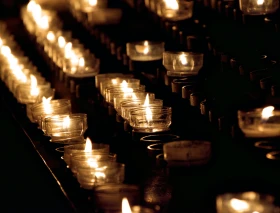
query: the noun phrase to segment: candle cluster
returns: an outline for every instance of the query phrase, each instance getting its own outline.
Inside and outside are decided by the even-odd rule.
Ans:
[[[194,2],[193,1],[181,0],[159,0],[161,1],[155,0],[145,0],[145,6],[151,11],[161,17],[167,20],[174,21],[179,21],[191,18],[193,14],[193,6]]]
[[[128,76],[117,73],[113,73],[111,74],[101,74],[96,76],[98,84],[95,86],[100,89],[100,92],[106,102],[110,107],[114,108],[118,116],[122,117],[125,121],[128,124],[132,127],[134,131],[139,132],[163,132],[168,130],[171,123],[172,111],[170,107],[163,106],[163,101],[159,99],[155,99],[154,93],[145,93],[145,85],[140,85],[140,80],[132,78]]]
[[[50,83],[46,81],[44,77],[38,72],[36,67],[29,60],[20,49],[14,40],[12,36],[8,32],[4,23],[0,23],[0,52],[1,74],[1,79],[7,86],[19,103],[24,104],[32,104],[36,102],[40,101],[40,97],[45,96],[50,96],[53,92]]]
[[[52,11],[45,10],[41,8],[41,6],[33,1],[30,1],[26,7],[22,9],[22,18],[25,25],[30,34],[35,36],[36,39],[45,53],[58,69],[62,72],[68,77],[79,78],[92,77],[99,73],[100,60],[96,58],[94,54],[90,53],[90,51],[83,46],[80,42],[72,37],[70,32],[62,30],[62,25],[56,14]]]

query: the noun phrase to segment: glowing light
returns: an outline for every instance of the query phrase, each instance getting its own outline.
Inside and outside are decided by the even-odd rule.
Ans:
[[[182,65],[186,65],[188,63],[187,58],[185,54],[181,54],[179,57],[180,61],[182,64]]]
[[[79,67],[84,67],[85,65],[85,60],[82,56],[79,60],[79,64],[78,62]]]
[[[166,7],[166,8],[174,10],[178,10],[179,9],[179,5],[177,0],[164,0]]]
[[[88,2],[90,6],[96,6],[97,4],[97,0],[89,0]]]
[[[267,119],[273,115],[274,107],[272,106],[267,106],[269,107],[265,107],[262,111],[262,119]]]
[[[70,126],[70,117],[68,116],[64,118],[63,117],[62,125],[63,129],[68,129]]]
[[[91,152],[92,150],[92,143],[90,139],[88,138],[86,138],[86,142],[84,151],[87,152]]]
[[[264,0],[257,0],[257,5],[262,5],[264,2]]]
[[[4,45],[4,46],[1,47],[1,54],[5,56],[6,57],[9,55],[11,55],[11,51],[10,47]]]
[[[122,213],[132,213],[132,210],[131,209],[128,201],[127,198],[124,197],[122,200]]]
[[[60,36],[58,38],[58,45],[60,48],[64,48],[66,44],[66,41],[64,37]]]
[[[231,198],[230,204],[233,209],[237,211],[245,211],[249,209],[249,204],[245,201],[233,198],[232,200]]]
[[[47,39],[52,42],[56,41],[55,40],[55,36],[53,32],[51,31],[50,30],[47,34]]]
[[[53,111],[51,107],[50,102],[52,98],[52,97],[47,98],[43,97],[42,100],[44,111],[46,114],[51,114]]]
[[[35,76],[31,74],[30,77],[31,82],[30,85],[31,86],[30,93],[32,96],[35,96],[39,95],[39,88],[37,86],[37,80]]]

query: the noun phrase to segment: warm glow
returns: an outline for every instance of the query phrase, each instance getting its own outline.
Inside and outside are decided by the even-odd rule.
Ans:
[[[144,48],[143,52],[145,55],[148,54],[149,51],[148,42],[149,41],[145,41],[144,44]]]
[[[27,11],[30,12],[34,11],[34,9],[36,6],[36,5],[35,1],[31,0],[27,5]]]
[[[88,0],[89,5],[92,6],[96,6],[97,4],[97,0]]]
[[[64,48],[66,44],[65,38],[61,36],[59,36],[58,41],[58,45],[60,48]]]
[[[87,152],[91,152],[92,150],[92,143],[90,139],[88,138],[86,138],[86,142],[84,151]]]
[[[0,37],[0,46],[4,45],[3,44],[3,41]]]
[[[53,32],[51,31],[50,30],[47,34],[47,39],[52,42],[54,42],[55,38],[55,36]]]
[[[137,45],[135,46],[136,50],[138,53],[142,53],[146,55],[148,54],[150,50],[149,49],[149,45],[148,41],[144,41],[143,45]]]
[[[165,4],[167,9],[178,10],[179,9],[179,5],[177,0],[164,0]]]
[[[186,65],[188,63],[187,58],[185,54],[181,54],[179,57],[180,61],[182,64],[182,65]]]
[[[70,42],[68,42],[65,46],[64,48],[65,52],[71,51],[72,49],[72,43]]]
[[[149,95],[147,94],[145,99],[144,106],[146,107],[145,112],[146,116],[145,114],[147,122],[150,122],[152,119],[152,112],[149,106],[150,106],[149,99]]]
[[[264,0],[257,0],[257,5],[262,5],[264,2]]]
[[[117,79],[112,79],[111,81],[113,85],[116,85],[118,83]]]
[[[145,99],[144,106],[147,107],[149,106],[149,95],[147,94]]]
[[[68,129],[70,126],[70,118],[68,115],[67,117],[63,118],[63,122],[62,123],[63,129]]]
[[[128,82],[127,84],[126,80],[123,80],[121,84],[120,84],[122,88],[127,88],[128,86]]]
[[[9,55],[11,55],[11,51],[10,47],[4,45],[4,46],[1,47],[1,54],[5,56],[6,57]]]
[[[230,204],[232,208],[236,211],[247,211],[249,208],[249,204],[245,201],[233,198],[232,200],[231,198]]]
[[[124,197],[122,200],[122,213],[132,213],[129,203],[127,199],[127,198]]]
[[[42,29],[48,29],[49,27],[49,17],[45,15],[43,16],[37,21],[35,20],[38,26]]]
[[[274,107],[272,106],[267,106],[269,107],[265,107],[262,111],[262,119],[267,119],[273,115]]]
[[[85,65],[85,59],[82,57],[80,58],[78,63],[79,67],[84,67]]]
[[[39,95],[39,88],[37,86],[37,80],[35,76],[31,74],[30,77],[31,82],[30,84],[31,90],[30,88],[30,93],[32,96],[36,96]]]
[[[50,102],[52,98],[52,97],[47,98],[43,97],[42,100],[44,110],[45,114],[51,114],[53,112],[51,107]]]

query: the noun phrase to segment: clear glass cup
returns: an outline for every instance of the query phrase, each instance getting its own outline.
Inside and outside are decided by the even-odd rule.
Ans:
[[[111,183],[117,183],[115,184],[123,183],[125,176],[125,165],[123,164],[118,163],[114,162],[99,162],[95,165],[90,167],[91,166],[79,167],[77,169],[77,179],[83,189],[93,189],[95,186],[100,185]]]
[[[151,106],[150,107],[146,107],[138,108],[134,110],[131,110],[130,113],[129,123],[133,130],[137,132],[161,132],[168,131],[171,124],[172,116],[172,111],[171,107],[153,106],[155,107]]]
[[[162,59],[162,55],[164,51],[164,42],[143,41],[142,41],[137,41],[139,42],[130,42],[126,44],[126,48],[128,57],[132,60],[135,61],[153,61],[160,60]]]
[[[203,55],[202,53],[184,52],[171,52],[167,51],[163,53],[163,64],[164,66],[167,70],[167,75],[170,76],[177,76],[181,77],[193,75],[197,75],[200,70],[203,66]]]
[[[108,81],[109,79],[109,81],[115,78],[117,78],[122,77],[127,78],[129,76],[124,74],[122,73],[106,73],[104,74],[100,74],[96,75],[95,80],[95,84],[96,88],[100,88],[100,83],[104,81]],[[133,75],[129,75],[130,76],[129,77],[133,78]]]
[[[276,12],[279,7],[279,1],[277,0],[239,0],[239,2],[240,10],[246,15],[263,15],[270,14]]]

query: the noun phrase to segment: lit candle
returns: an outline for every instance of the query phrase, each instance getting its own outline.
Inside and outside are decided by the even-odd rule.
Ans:
[[[30,87],[30,92],[31,96],[38,96],[39,94],[39,88],[37,86],[37,80],[35,76],[31,74],[30,77],[31,82]]]
[[[122,213],[132,213],[129,203],[127,199],[128,198],[123,198],[122,203]]]
[[[48,115],[52,114],[53,111],[51,106],[50,102],[52,98],[52,97],[47,98],[43,97],[42,100],[44,111],[44,113]]]

